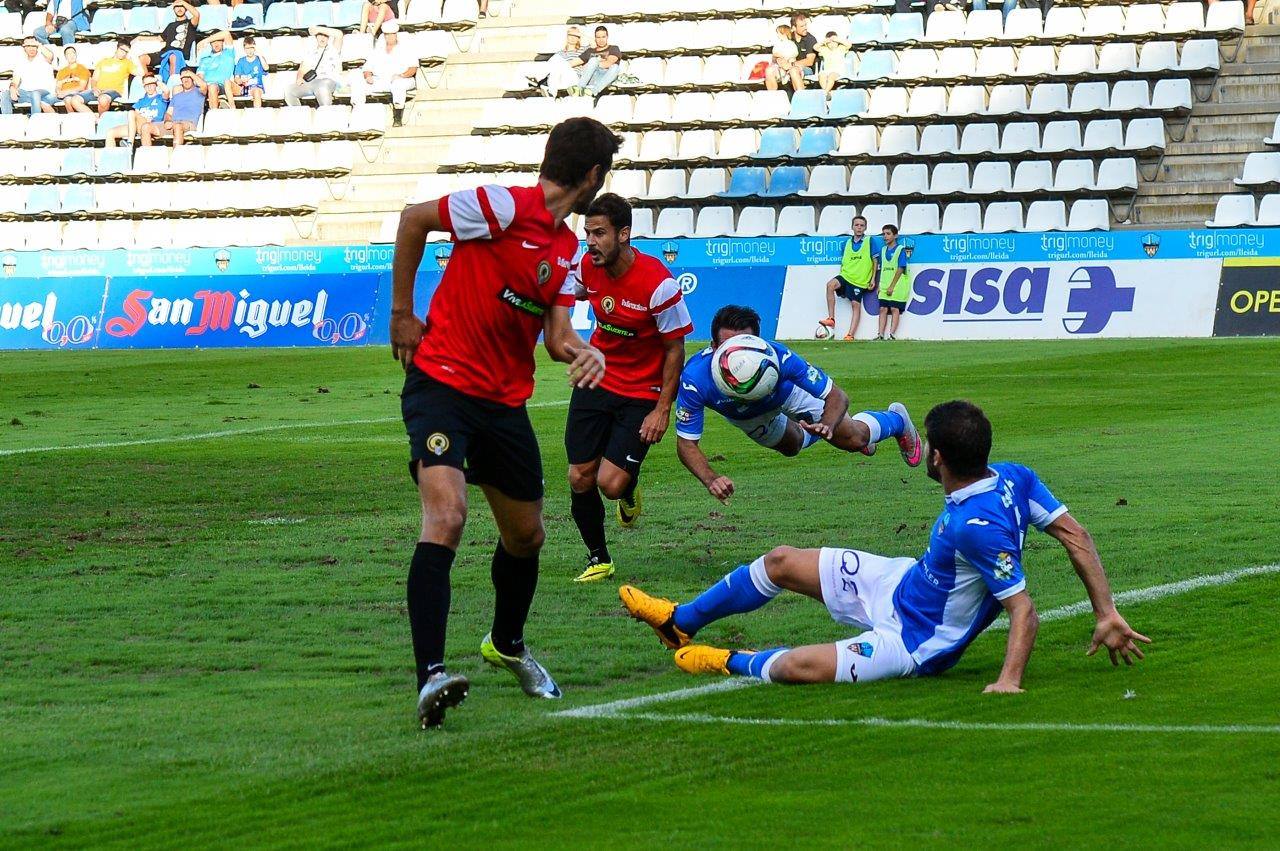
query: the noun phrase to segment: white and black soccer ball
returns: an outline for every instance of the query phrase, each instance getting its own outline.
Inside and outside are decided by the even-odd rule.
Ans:
[[[743,334],[731,338],[718,347],[713,354],[712,377],[717,388],[727,397],[743,401],[758,401],[770,395],[777,386],[780,374],[780,365],[772,347],[758,336]]]
[[[834,335],[834,329],[828,326],[820,323],[815,327],[814,338],[818,340],[826,340],[832,338]]]

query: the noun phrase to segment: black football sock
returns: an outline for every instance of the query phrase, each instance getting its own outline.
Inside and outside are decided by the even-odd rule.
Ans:
[[[443,663],[447,620],[451,595],[449,574],[456,552],[440,544],[418,542],[414,553],[406,585],[408,607],[419,692],[431,674],[444,670]]]
[[[538,574],[538,555],[523,558],[510,555],[499,540],[492,560],[491,575],[495,591],[495,610],[491,636],[494,645],[499,652],[511,656],[520,655],[524,649],[523,631],[537,584]]]
[[[634,496],[638,483],[638,472],[637,475],[631,477],[627,486],[620,498],[629,503],[634,503]]]
[[[585,492],[581,493],[571,491],[571,512],[573,519],[590,554],[602,562],[610,562],[606,539],[604,524],[605,511],[603,501],[597,488],[593,486]]]

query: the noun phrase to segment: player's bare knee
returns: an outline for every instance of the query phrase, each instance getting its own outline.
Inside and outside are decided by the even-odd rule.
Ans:
[[[621,498],[625,493],[631,477],[624,473],[620,473],[617,475],[599,477],[598,484],[601,492],[604,497],[611,500],[616,500]]]
[[[572,491],[576,493],[584,493],[597,486],[597,476],[595,471],[571,466],[568,473],[569,484]]]
[[[770,667],[769,674],[770,680],[776,683],[790,684],[827,682],[831,680],[825,664],[811,653],[788,651],[776,658]]]
[[[785,457],[794,457],[800,454],[802,446],[790,441],[785,440],[774,447],[777,452]]]
[[[765,555],[765,571],[770,580],[780,587],[788,588],[792,578],[795,565],[795,556],[799,553],[798,549],[788,546],[778,546]]]
[[[519,558],[527,558],[539,554],[545,540],[545,531],[542,523],[538,523],[503,531],[502,538],[503,546],[510,554]]]

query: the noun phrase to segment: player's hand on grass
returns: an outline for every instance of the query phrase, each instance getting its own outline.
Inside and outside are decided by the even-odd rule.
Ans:
[[[824,440],[829,440],[833,434],[832,428],[821,422],[811,423],[800,421],[799,424],[803,430]]]
[[[581,348],[571,348],[567,351],[573,358],[569,365],[567,372],[570,382],[574,387],[594,389],[600,384],[605,372],[605,357],[601,351],[591,346],[585,346]]]
[[[391,344],[394,358],[400,362],[406,371],[410,365],[425,331],[425,324],[411,311],[399,311],[393,310],[390,331]]]
[[[639,430],[640,438],[647,444],[656,444],[660,442],[668,429],[670,416],[669,411],[654,409],[644,419]]]
[[[1012,683],[1003,681],[998,681],[985,687],[983,694],[1020,694],[1026,691],[1016,683]]]
[[[730,478],[726,476],[718,476],[710,482],[707,486],[708,491],[716,498],[722,502],[727,502],[734,492],[734,484]]]
[[[1131,654],[1140,660],[1146,658],[1135,642],[1151,643],[1151,639],[1133,630],[1118,612],[1113,611],[1108,614],[1099,617],[1093,634],[1091,646],[1086,655],[1092,657],[1102,645],[1106,647],[1113,665],[1119,665],[1118,653],[1127,665],[1133,665]]]

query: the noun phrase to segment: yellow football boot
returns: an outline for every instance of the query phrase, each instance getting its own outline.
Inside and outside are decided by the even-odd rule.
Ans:
[[[676,651],[674,659],[676,666],[689,674],[708,674],[731,675],[726,665],[731,655],[731,650],[715,648],[705,645],[688,645]]]
[[[613,575],[615,571],[614,566],[612,562],[602,562],[593,557],[588,560],[586,568],[580,575],[576,577],[573,581],[579,583],[593,582],[605,579]]]
[[[616,504],[617,515],[620,525],[625,528],[630,528],[634,527],[642,512],[641,492],[638,485],[634,488],[630,502],[625,497],[618,500]]]
[[[619,590],[621,600],[632,617],[649,625],[667,648],[675,650],[689,644],[690,637],[674,625],[673,619],[676,603],[667,599],[650,596],[634,586],[622,585]]]

